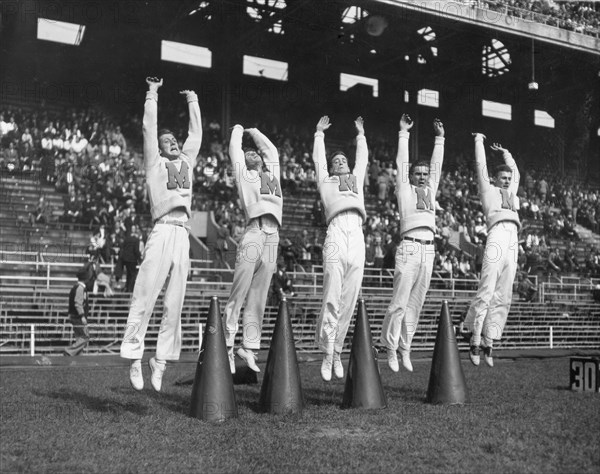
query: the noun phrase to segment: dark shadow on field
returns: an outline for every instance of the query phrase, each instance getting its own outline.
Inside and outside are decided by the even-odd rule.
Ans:
[[[261,385],[257,384],[258,385],[235,385],[234,388],[236,398],[236,402],[238,407],[238,411],[248,410],[258,414],[263,413],[259,405]]]
[[[334,405],[341,406],[344,392],[344,383],[331,383],[322,388],[303,389],[305,401],[307,405],[322,406]]]
[[[62,402],[72,402],[76,404],[82,405],[86,408],[104,414],[118,414],[124,412],[128,412],[142,416],[147,414],[149,408],[142,398],[141,400],[134,402],[127,401],[125,402],[90,395],[89,393],[67,389],[64,389],[59,391],[47,392],[34,391],[33,393],[37,396],[59,400]]]
[[[388,399],[388,401],[393,400],[399,400],[404,402],[417,403],[426,403],[426,393],[422,389],[404,388],[395,388],[391,389],[384,386],[384,390]]]

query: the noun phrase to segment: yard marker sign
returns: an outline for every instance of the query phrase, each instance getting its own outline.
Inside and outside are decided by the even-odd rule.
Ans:
[[[570,389],[574,391],[595,392],[600,394],[600,360],[596,358],[570,358]]]

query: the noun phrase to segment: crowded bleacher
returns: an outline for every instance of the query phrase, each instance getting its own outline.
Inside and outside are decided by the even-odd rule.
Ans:
[[[28,173],[63,196],[64,204],[57,223],[81,225],[89,231],[89,251],[96,254],[102,263],[116,264],[125,238],[133,233],[144,239],[150,223],[141,155],[136,146],[141,140],[133,118],[126,118],[120,124],[98,110],[65,110],[62,114],[6,108],[0,112],[1,145],[0,165],[5,177]],[[542,170],[523,169],[520,189],[522,229],[519,270],[543,280],[552,275],[600,276],[600,255],[593,238],[582,240],[575,227],[589,229],[591,235],[598,232],[597,214],[600,210],[599,189],[591,183],[583,183]],[[481,255],[486,239],[485,220],[478,197],[473,171],[463,155],[450,160],[449,171],[444,170],[437,198],[439,209],[437,219],[435,276],[476,279],[481,268]],[[282,230],[281,253],[289,271],[320,263],[324,223],[320,201],[317,196],[312,158],[312,135],[310,130],[284,129],[262,124],[279,148],[282,170],[282,187],[288,203],[300,202],[300,196],[310,196],[312,218],[300,233]],[[195,168],[194,210],[213,212],[221,231],[213,250],[214,265],[225,268],[224,254],[230,237],[235,243],[244,231],[243,215],[237,201],[233,172],[228,156],[227,137],[216,120],[209,119],[204,122],[204,143]],[[395,251],[399,240],[397,203],[394,196],[395,178],[395,142],[382,136],[373,138],[366,187],[369,216],[365,224],[367,253],[366,266],[373,269],[393,268]],[[39,200],[26,219],[31,227],[52,224],[53,216],[41,193]],[[177,125],[180,138],[186,132],[181,117],[169,116],[168,109],[164,114]],[[131,130],[131,136],[126,138],[122,129]]]
[[[600,32],[600,11],[597,2],[581,1],[570,2],[547,0],[485,0],[475,2],[478,6],[503,13],[527,21],[532,21],[549,25],[587,35],[598,36]]]

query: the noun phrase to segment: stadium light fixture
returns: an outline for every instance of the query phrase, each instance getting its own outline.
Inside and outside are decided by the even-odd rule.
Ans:
[[[534,47],[534,39],[532,39],[532,49],[531,53],[532,69],[532,78],[528,85],[528,89],[531,91],[536,91],[540,88],[538,84],[535,80],[535,68]]]

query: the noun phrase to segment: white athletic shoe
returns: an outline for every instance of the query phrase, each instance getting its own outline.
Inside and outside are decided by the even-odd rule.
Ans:
[[[242,347],[237,351],[237,355],[241,357],[246,363],[250,369],[256,372],[260,372],[260,370],[256,363],[256,354],[252,350],[246,349]]]
[[[395,350],[387,348],[387,358],[388,364],[390,368],[392,371],[397,373],[399,370],[399,364],[398,360],[397,353]]]
[[[333,359],[333,355],[331,354],[325,354],[323,358],[323,359],[321,367],[321,376],[324,381],[330,381],[332,377]]]
[[[492,347],[484,347],[483,350],[484,356],[484,360],[489,367],[494,367],[494,363],[492,355]]]
[[[235,361],[235,356],[233,347],[229,347],[228,350],[228,355],[230,368],[231,374],[235,374],[236,370]]]
[[[471,347],[470,345],[469,355],[470,359],[473,364],[473,365],[478,366],[480,365],[480,348],[481,347],[472,345]]]
[[[413,373],[413,367],[410,358],[410,352],[408,351],[400,350],[400,353],[403,367],[408,371]]]
[[[144,388],[144,381],[142,371],[141,360],[134,360],[130,366],[130,372],[129,376],[131,385],[135,390],[140,391]]]
[[[341,360],[341,353],[335,352],[334,351],[333,358],[333,371],[336,378],[341,379],[344,377],[344,371],[343,366]]]
[[[154,357],[149,360],[149,366],[152,372],[151,379],[151,384],[155,391],[160,392],[162,384],[162,378],[166,368],[166,362],[162,363],[158,362]]]

